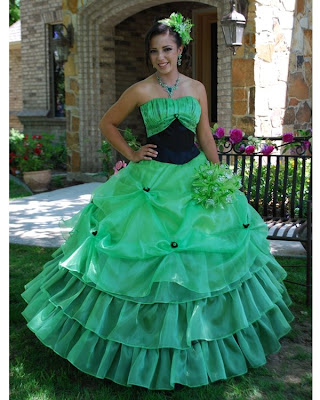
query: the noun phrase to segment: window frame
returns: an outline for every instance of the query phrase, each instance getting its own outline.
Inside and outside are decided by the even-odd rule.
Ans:
[[[56,73],[55,71],[57,64],[54,57],[53,46],[53,39],[54,27],[58,25],[62,25],[62,22],[56,22],[54,23],[48,24],[48,28],[49,60],[49,77],[48,81],[49,85],[49,116],[52,118],[58,118],[56,119],[66,118],[65,103],[64,101],[63,106],[64,113],[59,115],[57,111],[57,86]],[[64,66],[62,63],[62,67],[58,68],[62,69],[64,82],[65,82],[64,73]],[[64,88],[64,95],[65,93],[65,86]]]

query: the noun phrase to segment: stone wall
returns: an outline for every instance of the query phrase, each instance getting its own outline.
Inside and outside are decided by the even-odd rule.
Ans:
[[[256,43],[255,74],[256,95],[255,102],[255,135],[260,136],[277,136],[285,132],[311,127],[311,89],[312,85],[311,74],[312,47],[311,42],[312,33],[311,6],[311,0],[283,0],[279,1],[265,0],[258,0],[256,4]]]
[[[287,108],[284,117],[283,125],[284,131],[292,131],[298,129],[308,129],[312,127],[311,108],[312,110],[312,0],[297,0],[295,14],[293,35],[291,45],[292,51],[290,57],[288,83]]]

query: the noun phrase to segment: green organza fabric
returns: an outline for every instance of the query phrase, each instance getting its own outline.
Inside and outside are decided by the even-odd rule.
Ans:
[[[131,163],[94,192],[91,202],[79,213],[64,224],[70,228],[70,235],[37,277],[27,285],[23,297],[28,304],[23,313],[29,327],[45,345],[67,359],[79,369],[98,378],[107,378],[126,386],[136,385],[152,389],[171,390],[177,383],[194,387],[246,373],[249,367],[257,367],[266,363],[266,355],[279,351],[279,339],[288,333],[293,316],[289,310],[290,300],[283,282],[286,273],[269,252],[266,225],[241,192],[236,193],[233,202],[222,207],[203,208],[192,199],[192,183],[195,171],[207,160],[201,152],[196,158],[183,165],[146,161]],[[154,100],[159,108],[165,102]]]
[[[155,98],[143,104],[140,109],[146,128],[147,136],[150,137],[164,130],[176,119],[177,119],[187,128],[196,134],[196,128],[200,119],[201,111],[201,106],[197,99],[191,96],[185,96],[176,99],[168,98]]]

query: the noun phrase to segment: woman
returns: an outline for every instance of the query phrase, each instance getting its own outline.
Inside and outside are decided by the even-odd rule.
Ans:
[[[200,103],[201,109],[201,113],[200,120],[197,126],[197,138],[208,160],[217,163],[219,161],[214,140],[212,135],[208,117],[207,97],[204,85],[199,82],[179,73],[177,64],[185,49],[179,34],[166,25],[157,22],[150,30],[146,37],[146,52],[152,65],[156,72],[143,81],[139,82],[127,89],[116,103],[104,116],[101,121],[100,126],[101,131],[112,145],[115,148],[130,161],[138,162],[142,160],[151,160],[157,157],[156,144],[148,144],[136,152],[131,149],[116,128],[135,108],[139,107],[156,98],[164,98],[168,97],[174,99],[188,97],[192,97]]]
[[[73,229],[68,239],[38,276],[27,285],[23,296],[29,304],[23,314],[29,326],[43,342],[82,371],[100,378],[107,378],[123,385],[137,385],[152,389],[171,390],[178,384],[194,387],[246,373],[249,367],[257,367],[266,363],[266,355],[280,350],[279,339],[290,330],[289,322],[294,318],[288,309],[290,301],[282,281],[286,274],[269,252],[266,225],[239,190],[237,178],[224,166],[220,166],[208,119],[206,93],[202,84],[180,73],[177,67],[186,56],[186,46],[190,40],[191,23],[174,12],[169,18],[156,22],[146,36],[146,49],[149,59],[156,71],[151,76],[127,89],[101,120],[100,128],[111,144],[130,161],[129,165],[96,190],[89,205],[68,223]],[[147,134],[147,144],[133,152],[116,128],[135,107],[140,107]],[[194,143],[195,134],[203,152]]]

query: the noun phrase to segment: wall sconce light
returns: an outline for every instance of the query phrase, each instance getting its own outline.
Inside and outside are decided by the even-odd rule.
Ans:
[[[245,28],[246,20],[244,16],[236,11],[236,6],[235,1],[231,1],[231,6],[230,13],[222,17],[221,22],[222,29],[227,47],[230,47],[233,51],[233,55],[237,54],[236,53],[236,48],[242,45],[242,41],[244,29]]]
[[[70,24],[67,28],[64,24],[59,24],[54,31],[52,42],[53,52],[55,60],[58,64],[63,64],[67,61],[70,50],[73,46],[74,34],[73,26]]]

